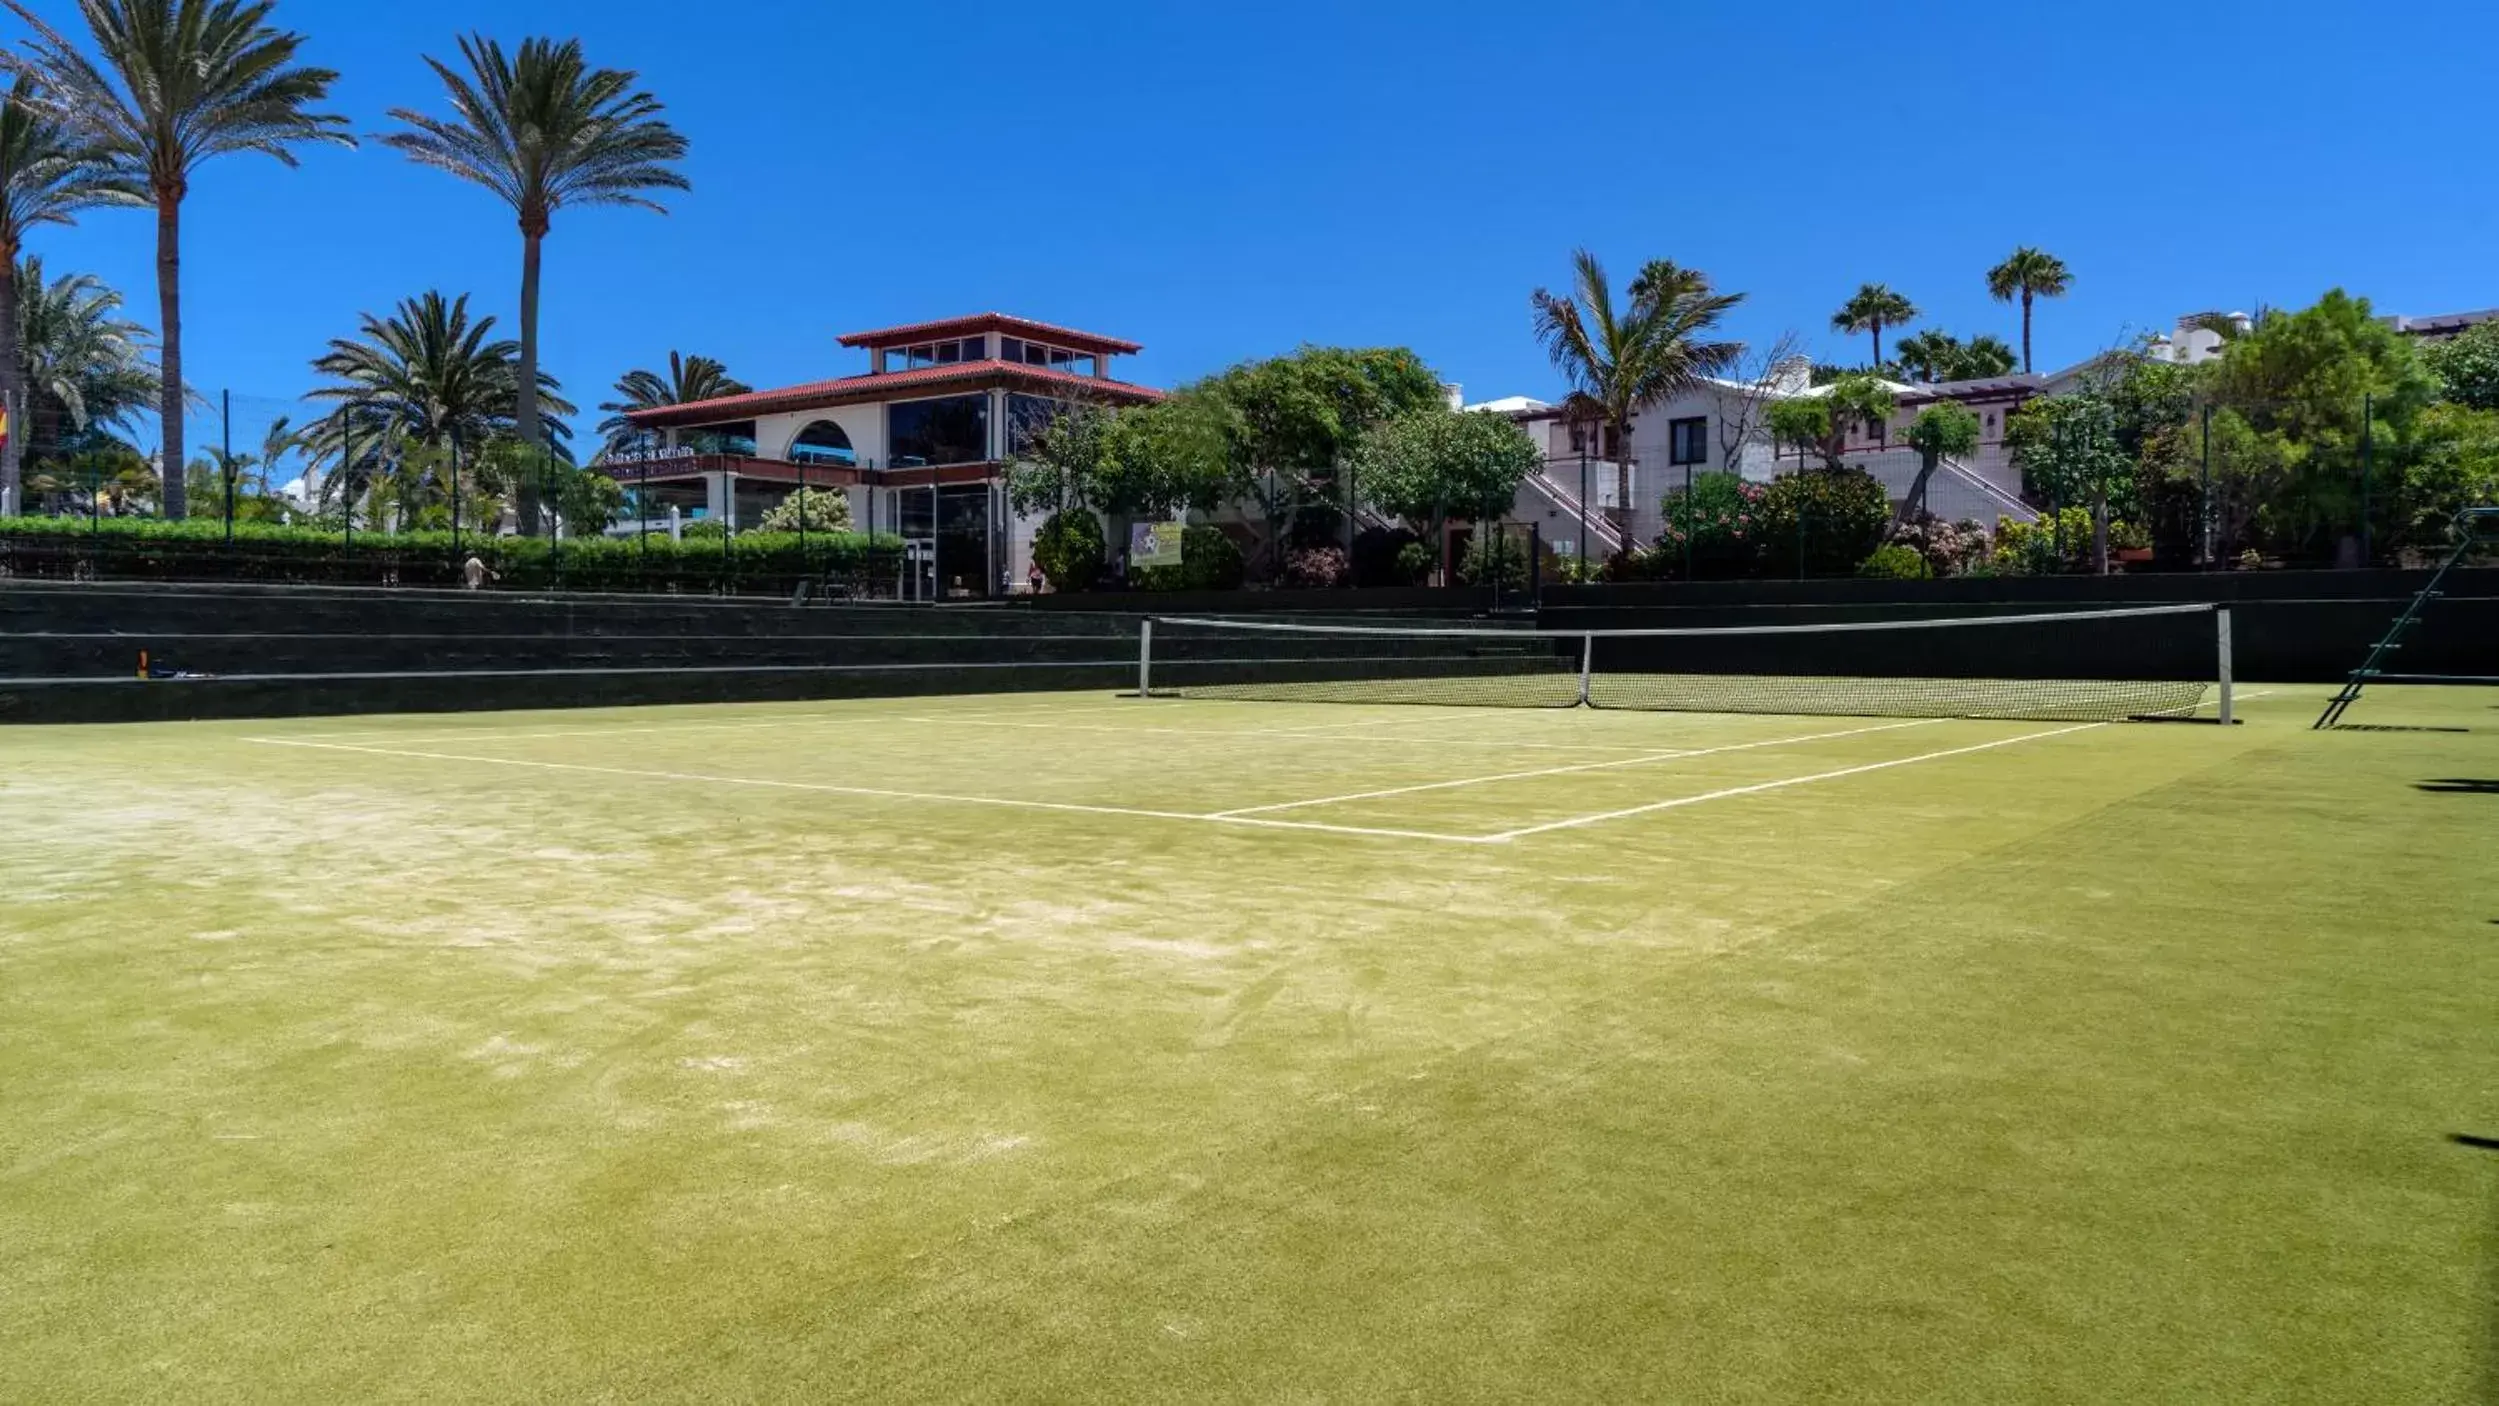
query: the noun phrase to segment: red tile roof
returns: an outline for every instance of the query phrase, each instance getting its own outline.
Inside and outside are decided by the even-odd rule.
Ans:
[[[1110,354],[1126,354],[1141,351],[1141,345],[1133,342],[994,312],[845,334],[837,340],[844,347],[884,347],[953,336],[965,336],[993,331],[1042,339],[1071,350]]]
[[[924,391],[963,381],[1036,385],[1052,390],[1076,391],[1114,402],[1137,403],[1161,400],[1164,393],[1151,387],[995,360],[987,360],[844,378],[629,412],[628,419],[637,426],[658,427],[694,425],[780,412],[902,398],[901,392]]]

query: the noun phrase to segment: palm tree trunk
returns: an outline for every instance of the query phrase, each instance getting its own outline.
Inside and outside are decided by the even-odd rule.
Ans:
[[[1617,502],[1615,510],[1616,524],[1621,541],[1627,550],[1631,544],[1633,518],[1632,485],[1632,467],[1627,452],[1630,441],[1630,433],[1626,416],[1610,422],[1614,437],[1613,451],[1617,473]]]
[[[536,459],[541,443],[537,396],[539,303],[543,230],[534,230],[525,225],[520,311],[518,383],[515,410],[515,434],[531,457],[521,475],[518,498],[521,533],[535,535],[540,519],[539,480]]]
[[[16,249],[12,246],[0,249],[0,404],[7,416],[6,442],[0,445],[0,511],[23,513],[22,490],[22,465],[26,438],[31,429],[20,336]]]
[[[161,461],[160,466],[162,515],[170,520],[186,517],[184,422],[184,384],[182,368],[180,305],[180,197],[158,194],[157,276],[159,282],[162,386],[160,396]]]
[[[2032,315],[2033,297],[2031,291],[2025,286],[2022,295],[2022,335],[2023,371],[2027,375],[2033,371],[2032,354]]]
[[[1883,325],[1878,318],[1871,323],[1873,355],[1872,373],[1879,377],[1883,366],[1882,347],[1882,337]]]

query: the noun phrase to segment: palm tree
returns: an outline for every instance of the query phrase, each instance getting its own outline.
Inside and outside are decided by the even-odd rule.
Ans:
[[[651,94],[633,89],[634,72],[588,67],[579,40],[525,39],[510,58],[494,40],[473,34],[458,41],[469,73],[464,75],[430,56],[426,59],[446,88],[454,115],[441,119],[401,108],[389,114],[412,129],[381,138],[414,160],[486,187],[515,209],[523,242],[515,434],[532,450],[544,444],[536,395],[541,247],[556,210],[568,205],[626,206],[666,213],[648,192],[690,189],[687,179],[671,167],[687,150],[686,140],[659,117],[663,105]],[[536,530],[536,485],[524,484],[521,502],[523,531]]]
[[[142,192],[126,173],[117,170],[35,99],[32,80],[20,73],[0,102],[0,412],[10,416],[5,437],[0,439],[0,513],[17,508],[28,415],[25,360],[19,345],[19,293],[16,276],[26,237],[36,226],[72,224],[76,211],[97,205],[145,203]]]
[[[1900,339],[1895,346],[1895,357],[1903,374],[1916,381],[1935,383],[1955,379],[1968,350],[1959,339],[1939,329],[1929,329]]]
[[[59,453],[65,445],[64,424],[79,435],[97,426],[125,426],[129,416],[159,397],[162,376],[149,359],[152,338],[144,326],[121,317],[122,296],[90,274],[66,274],[48,281],[40,257],[27,257],[16,264],[12,278],[20,293],[17,322],[18,374],[26,391],[28,424],[12,428],[12,438]]]
[[[4,1],[34,32],[22,54],[0,58],[0,66],[35,80],[44,102],[117,168],[144,185],[157,210],[157,266],[162,354],[162,464],[185,464],[180,298],[180,210],[196,168],[213,156],[255,151],[295,166],[294,145],[318,140],[353,145],[342,117],[310,111],[337,76],[332,70],[294,65],[303,36],[267,25],[275,0],[78,0],[101,64],[90,59],[17,0]],[[163,506],[168,517],[183,517],[186,505],[180,472],[166,473]]]
[[[2017,363],[2013,347],[1991,334],[1979,334],[1962,346],[1961,356],[1953,379],[1980,379],[2007,375]]]
[[[2008,258],[1987,272],[1989,294],[1999,301],[2012,301],[2018,294],[2022,315],[2021,364],[2025,373],[2033,371],[2032,340],[2033,303],[2036,297],[2061,297],[2071,288],[2072,276],[2066,265],[2058,258],[2032,246],[2019,246]]]
[[[1531,295],[1535,332],[1573,392],[1573,403],[1585,406],[1611,430],[1615,441],[1618,527],[1629,527],[1632,496],[1630,461],[1621,451],[1629,443],[1631,418],[1640,405],[1672,395],[1729,366],[1742,352],[1741,344],[1707,337],[1743,294],[1715,294],[1705,276],[1664,261],[1651,261],[1635,284],[1629,304],[1618,309],[1603,266],[1584,248],[1573,255],[1573,295],[1559,296],[1539,287]]]
[[[1873,347],[1872,371],[1879,376],[1883,371],[1882,334],[1886,326],[1897,327],[1914,320],[1919,314],[1917,308],[1904,296],[1881,284],[1866,283],[1834,315],[1830,323],[1834,330],[1846,333],[1871,332]]]
[[[494,317],[470,318],[466,294],[452,300],[430,291],[400,303],[389,317],[362,316],[360,337],[334,340],[312,368],[334,382],[307,392],[307,398],[337,407],[305,430],[300,444],[318,461],[338,460],[324,487],[387,478],[412,452],[445,459],[455,445],[472,452],[515,432],[519,400],[518,344],[493,337]],[[574,414],[554,378],[542,372],[537,376],[537,400],[557,417]],[[571,434],[560,418],[543,421],[559,444]]]
[[[723,363],[701,355],[685,356],[671,349],[666,374],[639,368],[626,372],[614,385],[617,400],[601,403],[597,408],[610,414],[595,427],[604,438],[600,456],[612,455],[631,443],[642,433],[628,417],[628,413],[748,393],[752,388],[728,374]]]

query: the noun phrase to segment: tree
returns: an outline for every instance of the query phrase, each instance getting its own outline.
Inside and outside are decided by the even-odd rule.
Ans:
[[[2474,326],[2452,340],[2429,348],[2423,356],[2430,370],[2440,379],[2446,400],[2476,410],[2499,410],[2499,322],[2486,322]]]
[[[1965,350],[1959,339],[1939,329],[1929,329],[1900,339],[1895,346],[1897,364],[1906,376],[1919,382],[1934,383],[1955,379],[1954,373]]]
[[[1833,330],[1846,333],[1871,332],[1874,368],[1883,366],[1882,335],[1885,326],[1897,327],[1917,319],[1919,310],[1904,296],[1879,283],[1866,283],[1830,319]]]
[[[2376,319],[2368,303],[2337,289],[2303,311],[2274,315],[2224,347],[2222,358],[2203,368],[2209,396],[2271,445],[2270,456],[2279,465],[2283,482],[2257,514],[2257,526],[2276,550],[2315,558],[2339,556],[2342,540],[2361,527],[2363,467],[2378,484],[2397,483],[2417,453],[2417,420],[2441,389],[2413,341]]]
[[[1854,426],[1887,424],[1897,408],[1895,399],[1888,387],[1876,377],[1853,373],[1831,383],[1817,394],[1799,395],[1773,404],[1767,420],[1775,441],[1815,453],[1827,471],[1838,472],[1846,468],[1844,459],[1849,430]]]
[[[2007,418],[2005,442],[2023,477],[2025,497],[2058,513],[2068,506],[2086,502],[2092,505],[2095,568],[2106,574],[2107,529],[2114,500],[2117,516],[2131,518],[2138,512],[2134,466],[2118,438],[2118,413],[2109,396],[2096,388],[2074,394],[2029,400]]]
[[[496,41],[475,34],[459,39],[466,75],[429,56],[426,60],[446,89],[454,115],[444,119],[397,107],[389,115],[409,128],[381,139],[413,160],[488,188],[515,210],[523,243],[515,437],[530,449],[543,446],[537,390],[541,247],[556,211],[566,206],[623,206],[665,213],[650,192],[690,189],[689,181],[671,165],[685,157],[687,141],[661,118],[662,104],[649,93],[634,89],[634,72],[589,68],[578,40],[525,39],[510,58]],[[536,501],[526,482],[521,497],[521,529],[535,531]]]
[[[362,314],[360,337],[336,340],[311,366],[333,382],[308,392],[307,398],[336,407],[306,431],[305,444],[317,461],[337,460],[331,481],[348,486],[388,482],[402,468],[426,468],[425,483],[407,495],[422,506],[438,493],[447,496],[450,456],[457,448],[486,471],[486,449],[498,441],[515,440],[520,378],[516,343],[493,337],[494,317],[470,318],[466,294],[451,300],[431,290],[399,304],[387,318]],[[537,379],[538,398],[560,417],[574,412],[554,379],[542,373]],[[523,493],[534,493],[545,470],[514,463],[510,476]],[[570,432],[559,419],[552,423],[558,448]],[[439,463],[442,473],[438,488],[430,466]],[[425,451],[420,459],[407,459],[408,450]]]
[[[1508,512],[1524,479],[1539,468],[1542,459],[1536,444],[1515,422],[1497,413],[1452,411],[1443,407],[1418,410],[1370,429],[1357,448],[1358,480],[1369,503],[1412,524],[1435,524],[1450,517],[1473,521],[1494,521]]]
[[[0,406],[12,417],[5,440],[0,442],[0,512],[18,509],[29,411],[24,357],[19,344],[20,313],[17,274],[28,233],[44,225],[70,225],[79,210],[100,205],[145,203],[141,190],[126,172],[116,169],[104,155],[34,100],[32,79],[20,73],[0,103]]]
[[[129,417],[157,398],[161,376],[149,357],[152,340],[146,328],[121,316],[122,295],[89,274],[66,274],[48,281],[41,258],[27,257],[16,266],[16,285],[21,291],[17,327],[22,382],[27,388],[27,424],[11,426],[12,440],[22,437],[33,457],[61,459],[108,447],[92,440],[102,427],[126,427]]]
[[[2063,261],[2033,246],[2019,246],[2011,255],[1987,272],[1987,285],[1991,296],[2001,303],[2019,298],[2022,316],[2021,365],[2026,373],[2033,370],[2032,330],[2034,298],[2060,297],[2070,290],[2073,277]]]
[[[21,55],[0,59],[0,65],[32,80],[63,122],[126,178],[144,185],[156,208],[162,377],[159,404],[163,464],[185,464],[179,213],[197,167],[215,156],[254,151],[296,166],[295,146],[313,141],[353,145],[342,116],[312,112],[337,76],[333,71],[293,63],[304,36],[269,26],[273,0],[78,0],[101,63],[90,59],[19,0],[5,2],[33,31]],[[167,472],[163,492],[164,515],[179,519],[186,509],[181,473]]]
[[[639,368],[627,371],[613,386],[618,399],[600,404],[597,408],[610,414],[595,426],[603,441],[598,456],[603,458],[635,444],[645,433],[628,418],[629,413],[750,393],[751,387],[728,374],[723,363],[703,355],[685,356],[671,349],[666,374]]]
[[[1900,339],[1895,348],[1897,363],[1905,375],[1930,384],[1994,378],[2010,373],[2016,363],[2013,350],[1999,338],[1982,333],[1966,342],[1938,329],[1931,329]]]
[[[1959,403],[1946,400],[1927,406],[1913,421],[1904,439],[1920,456],[1920,472],[1904,498],[1894,519],[1895,530],[1910,520],[1913,512],[1923,513],[1930,479],[1944,459],[1963,457],[1975,451],[1980,441],[1980,424],[1977,416]]]
[[[1618,307],[1602,264],[1584,248],[1574,253],[1572,293],[1559,296],[1539,287],[1530,296],[1536,335],[1575,395],[1584,398],[1611,432],[1616,460],[1618,526],[1628,526],[1632,497],[1631,466],[1627,453],[1633,416],[1640,405],[1668,398],[1725,369],[1741,355],[1741,345],[1711,335],[1744,294],[1716,294],[1706,276],[1663,260],[1652,260],[1634,281],[1627,305]]]
[[[1414,351],[1404,348],[1350,349],[1306,346],[1287,356],[1243,363],[1186,388],[1175,398],[1207,418],[1189,431],[1192,442],[1210,425],[1226,445],[1226,491],[1254,499],[1265,521],[1269,567],[1280,571],[1288,536],[1316,546],[1335,541],[1342,516],[1351,512],[1344,476],[1346,455],[1371,426],[1420,409],[1446,406],[1440,380]]]
[[[1746,351],[1724,369],[1714,393],[1722,469],[1740,476],[1746,456],[1770,406],[1778,396],[1805,388],[1809,383],[1809,362],[1796,354],[1797,336],[1784,332],[1766,351]]]

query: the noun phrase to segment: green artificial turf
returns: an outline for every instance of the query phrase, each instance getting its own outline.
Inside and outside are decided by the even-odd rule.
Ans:
[[[2249,700],[2243,727],[1499,712],[1050,696],[0,731],[0,1400],[1299,1399],[2465,1401],[2499,1385],[2499,1155],[2453,1139],[2499,1136],[2499,692],[2380,690],[2351,721],[2471,730],[2307,732],[2318,689]]]

